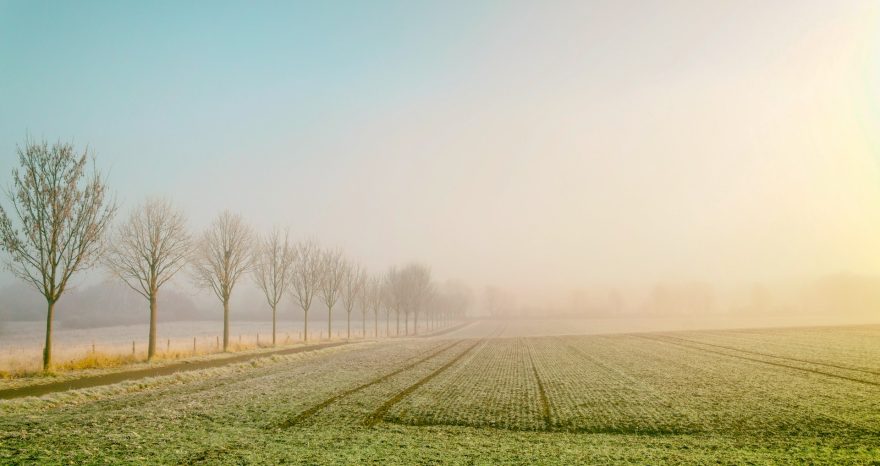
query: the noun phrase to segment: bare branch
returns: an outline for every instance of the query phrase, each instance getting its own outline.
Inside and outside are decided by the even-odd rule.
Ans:
[[[9,210],[0,206],[0,248],[7,253],[6,265],[12,273],[31,285],[44,296],[48,304],[46,347],[44,353],[44,369],[48,369],[51,358],[51,333],[52,307],[66,289],[70,278],[77,272],[93,266],[99,259],[104,249],[103,237],[116,210],[116,202],[109,198],[105,179],[94,167],[90,175],[86,173],[88,149],[78,155],[72,145],[59,142],[50,147],[47,141],[35,142],[27,139],[23,148],[18,147],[19,167],[12,171],[12,185],[7,191]]]
[[[288,231],[274,228],[272,232],[264,238],[260,240],[254,250],[254,280],[264,293],[270,307],[275,309],[290,285],[292,277],[295,253],[295,249],[290,245]]]
[[[203,234],[198,244],[192,262],[194,277],[197,285],[212,290],[221,301],[228,302],[234,287],[242,276],[252,268],[252,253],[251,249],[252,233],[239,214],[234,214],[226,210],[217,217]]]
[[[128,286],[148,299],[155,299],[160,287],[169,280],[185,265],[191,243],[189,235],[186,230],[184,215],[167,200],[161,199],[151,199],[133,209],[125,223],[119,225],[109,244],[107,253],[103,262],[113,275],[125,282]]]

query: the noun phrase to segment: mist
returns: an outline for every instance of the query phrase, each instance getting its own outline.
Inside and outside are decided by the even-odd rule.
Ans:
[[[120,203],[120,217],[149,195],[169,198],[185,213],[189,230],[198,235],[223,208],[239,213],[258,232],[285,225],[296,239],[313,238],[328,247],[339,247],[374,273],[413,260],[429,264],[438,283],[457,279],[472,290],[471,315],[648,319],[705,326],[805,325],[880,321],[880,92],[875,84],[880,81],[880,8],[875,2],[807,2],[770,6],[757,2],[697,5],[680,3],[560,2],[540,9],[521,1],[467,6],[467,14],[452,14],[438,6],[396,5],[381,15],[370,10],[346,14],[312,5],[288,5],[294,26],[261,10],[235,6],[206,13],[192,6],[167,4],[113,21],[116,5],[59,5],[44,13],[9,4],[0,8],[0,60],[8,70],[0,79],[0,184],[8,186],[16,149],[28,135],[89,145]],[[147,305],[98,268],[76,277],[76,289],[59,302],[59,321],[76,327],[147,322]],[[220,319],[218,302],[181,273],[164,296],[162,320]],[[2,271],[0,313],[11,321],[44,319],[39,299]],[[269,319],[268,307],[250,281],[233,297],[233,319]],[[278,313],[281,319],[302,320],[302,311],[288,298]],[[22,30],[41,31],[41,40],[22,42],[14,38]],[[70,72],[52,73],[49,64]]]

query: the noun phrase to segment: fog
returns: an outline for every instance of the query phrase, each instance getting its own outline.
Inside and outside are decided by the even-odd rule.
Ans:
[[[430,265],[436,283],[459,279],[472,289],[471,315],[647,319],[710,327],[880,322],[880,38],[878,2],[613,2],[483,2],[456,8],[398,3],[383,11],[340,12],[311,5],[285,5],[286,11],[229,6],[206,12],[194,5],[160,4],[140,15],[122,15],[113,4],[52,5],[51,11],[21,3],[0,5],[0,69],[0,123],[0,185],[8,188],[25,135],[89,145],[121,204],[119,219],[147,196],[166,196],[185,212],[191,232],[198,233],[224,208],[240,213],[259,232],[286,225],[295,239],[313,238],[326,247],[338,247],[375,273],[414,260]],[[147,304],[98,268],[75,277],[76,287],[59,301],[58,321],[75,327],[147,322]],[[186,270],[162,291],[160,320],[220,319],[223,310],[214,296],[195,288]],[[4,271],[0,275],[0,320],[44,320],[44,301]],[[250,281],[234,292],[233,319],[269,319],[269,309]],[[303,314],[287,296],[278,318],[300,320]],[[319,303],[309,318],[325,318]]]

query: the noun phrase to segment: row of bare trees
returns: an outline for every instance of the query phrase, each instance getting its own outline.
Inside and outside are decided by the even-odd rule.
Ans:
[[[362,335],[367,336],[367,314],[373,314],[373,336],[378,336],[380,311],[385,309],[386,335],[390,335],[391,314],[396,318],[396,335],[400,335],[401,314],[404,320],[404,335],[410,335],[410,317],[416,334],[420,316],[427,314],[430,329],[460,315],[467,306],[466,294],[448,285],[439,292],[431,279],[431,268],[414,262],[399,269],[393,266],[383,275],[370,274],[359,264],[346,258],[340,249],[322,249],[314,240],[291,242],[288,231],[276,228],[264,236],[257,236],[239,215],[227,211],[220,214],[201,235],[194,238],[187,230],[185,215],[166,200],[152,199],[140,204],[113,230],[110,224],[117,210],[117,202],[109,195],[105,178],[93,167],[88,171],[89,150],[78,153],[71,144],[27,141],[18,151],[20,167],[13,170],[13,183],[8,192],[9,210],[0,205],[0,247],[7,252],[7,268],[38,290],[47,300],[46,337],[43,356],[44,371],[51,367],[53,309],[72,275],[100,263],[149,302],[150,313],[148,359],[156,355],[159,289],[188,265],[196,285],[211,290],[223,305],[223,350],[229,350],[230,301],[235,286],[250,274],[264,294],[272,315],[272,344],[276,342],[277,309],[284,296],[291,296],[304,312],[304,336],[307,341],[309,313],[316,295],[327,308],[328,337],[332,331],[332,309],[340,303],[347,315],[347,337],[351,337],[351,314],[359,307],[362,313]]]

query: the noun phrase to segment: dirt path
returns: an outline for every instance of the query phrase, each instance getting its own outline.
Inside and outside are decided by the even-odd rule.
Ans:
[[[89,388],[145,378],[170,375],[176,373],[218,367],[275,355],[284,355],[307,352],[349,344],[349,342],[334,342],[283,349],[269,352],[253,354],[246,354],[217,359],[189,362],[179,362],[159,367],[125,371],[108,374],[84,377],[70,380],[0,390],[0,400],[5,400],[33,396],[41,396],[47,394],[77,389]]]

